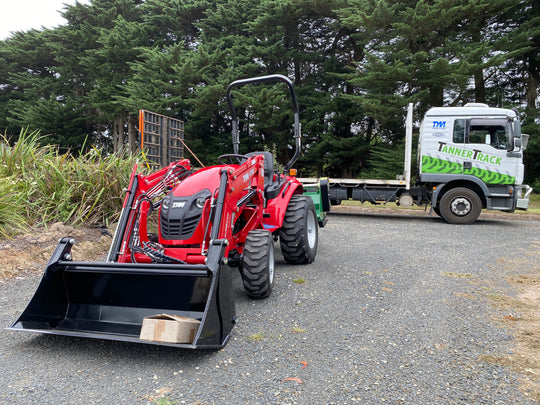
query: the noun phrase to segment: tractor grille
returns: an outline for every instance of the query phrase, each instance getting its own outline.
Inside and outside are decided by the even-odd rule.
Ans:
[[[191,235],[197,226],[199,222],[200,216],[192,216],[194,217],[185,218],[184,223],[184,233],[182,234],[188,233]]]
[[[163,239],[187,239],[191,237],[199,222],[201,214],[193,216],[180,219],[168,219],[161,216],[161,231]]]

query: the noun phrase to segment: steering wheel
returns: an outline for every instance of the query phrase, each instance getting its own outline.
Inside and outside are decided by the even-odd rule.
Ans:
[[[249,158],[248,156],[239,154],[225,154],[220,156],[219,156],[217,160],[219,164],[234,164],[236,163],[241,165],[246,160]]]

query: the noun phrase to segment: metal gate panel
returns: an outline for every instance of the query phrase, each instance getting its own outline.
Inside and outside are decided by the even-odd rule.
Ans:
[[[139,110],[139,123],[140,145],[147,158],[154,167],[164,167],[174,161],[184,158],[184,148],[183,144],[184,134],[184,122],[180,120],[145,110]]]
[[[168,118],[168,141],[169,145],[168,149],[169,157],[169,163],[173,161],[178,160],[184,158],[184,146],[182,141],[184,138],[184,122],[176,119]]]

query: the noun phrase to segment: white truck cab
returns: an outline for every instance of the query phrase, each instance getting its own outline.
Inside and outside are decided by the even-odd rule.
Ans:
[[[520,121],[515,111],[501,108],[492,108],[484,104],[473,103],[460,107],[445,107],[431,108],[426,114],[420,130],[418,149],[419,183],[434,185],[431,201],[434,210],[446,220],[453,223],[469,223],[475,221],[483,208],[505,211],[513,211],[517,209],[528,209],[529,197],[532,190],[529,186],[522,184],[524,174],[523,155],[528,139],[528,135],[522,134]]]

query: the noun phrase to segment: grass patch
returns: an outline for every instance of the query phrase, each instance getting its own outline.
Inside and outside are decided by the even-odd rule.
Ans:
[[[473,278],[473,275],[467,273],[447,272],[442,272],[441,275],[445,276],[445,277],[461,279],[469,279]]]
[[[529,207],[528,211],[517,211],[515,212],[522,213],[529,213],[536,214],[540,215],[540,194],[534,193],[530,195],[529,203]]]
[[[172,400],[166,397],[161,397],[163,398],[159,398],[153,402],[157,405],[174,405],[178,404],[178,401]]]
[[[16,179],[12,177],[4,178],[0,177],[0,238],[8,238],[27,229],[27,224],[26,217],[20,208],[24,203],[24,195],[20,191]]]
[[[265,339],[265,334],[264,336],[263,332],[257,332],[259,333],[249,335],[248,338],[248,340],[254,342],[261,341]]]
[[[299,284],[304,284],[306,282],[305,279],[301,278],[297,278],[293,280],[294,283]]]
[[[350,206],[355,207],[364,206],[367,208],[371,208],[393,210],[426,210],[426,207],[424,205],[420,206],[414,205],[410,207],[401,207],[393,202],[383,203],[375,205],[367,202],[363,204],[359,201],[351,200],[343,200],[341,205],[346,206]],[[529,202],[529,209],[526,211],[521,210],[517,210],[512,213],[507,213],[510,215],[528,215],[526,214],[540,215],[540,194],[534,192],[530,195]],[[498,211],[488,211],[484,209],[483,212],[500,212]],[[428,205],[427,211],[428,213],[430,208]]]
[[[305,333],[307,330],[303,328],[296,326],[295,326],[291,328],[292,332],[295,333]]]
[[[124,197],[124,188],[128,185],[130,174],[138,156],[107,154],[96,148],[92,148],[87,152],[77,155],[60,153],[57,147],[49,145],[40,145],[40,138],[37,132],[29,134],[22,130],[17,141],[13,146],[5,136],[0,136],[0,237],[5,238],[18,233],[31,226],[59,222],[63,222],[72,225],[89,225],[106,224],[116,221],[120,213]]]

